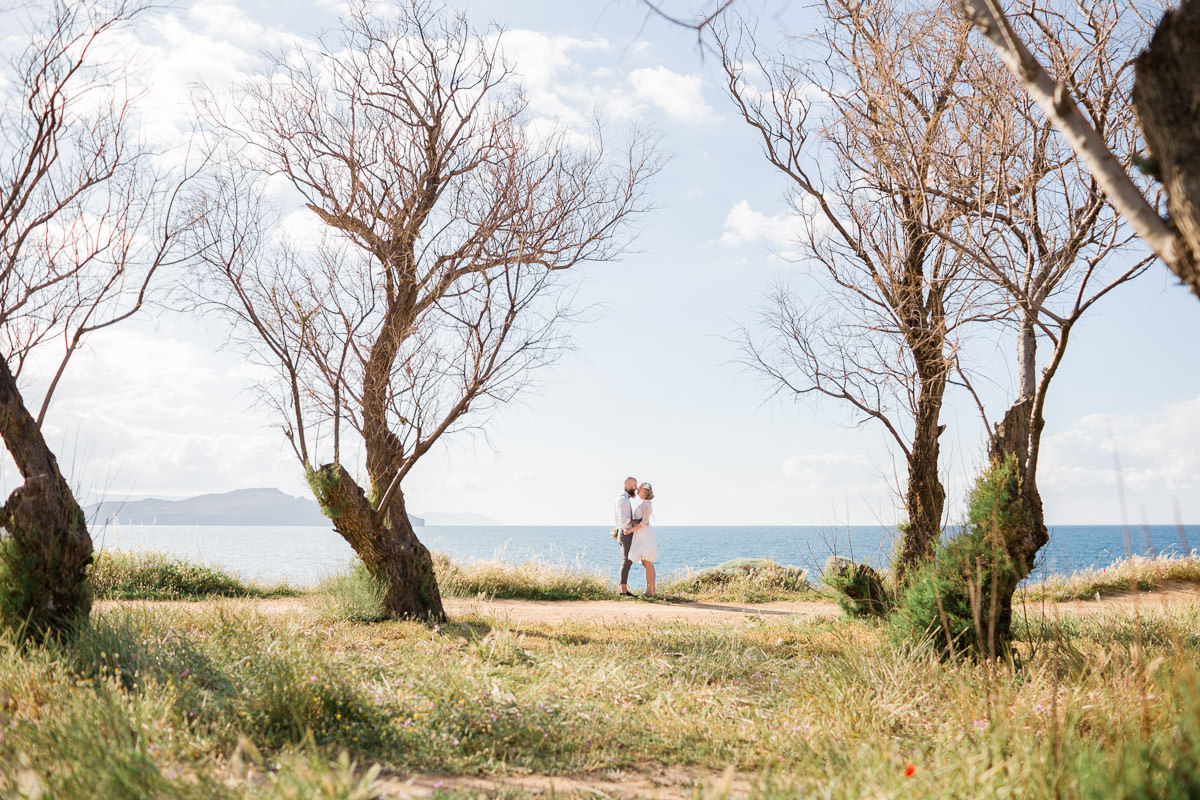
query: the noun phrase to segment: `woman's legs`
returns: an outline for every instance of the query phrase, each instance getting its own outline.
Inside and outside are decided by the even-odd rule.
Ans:
[[[643,559],[642,563],[646,573],[646,585],[647,583],[646,595],[653,596],[656,594],[655,583],[656,572],[653,563]]]

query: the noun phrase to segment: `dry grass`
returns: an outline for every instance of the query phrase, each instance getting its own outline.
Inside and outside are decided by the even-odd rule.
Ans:
[[[306,598],[289,615],[259,616],[249,600],[214,609],[182,604],[108,608],[75,643],[25,651],[0,642],[0,797],[21,797],[18,785],[54,798],[181,797],[250,798],[373,797],[368,765],[383,764],[385,774],[433,773],[447,777],[440,796],[453,796],[453,776],[572,775],[579,785],[621,772],[677,770],[710,776],[732,765],[753,797],[1191,797],[1200,784],[1200,606],[1183,604],[1167,612],[1035,620],[1018,628],[1019,662],[992,665],[944,662],[923,647],[893,649],[880,627],[852,621],[775,618],[704,624],[509,624],[490,616],[471,616],[434,629],[411,623],[321,622],[318,598]],[[485,795],[510,797],[524,792],[500,781]]]

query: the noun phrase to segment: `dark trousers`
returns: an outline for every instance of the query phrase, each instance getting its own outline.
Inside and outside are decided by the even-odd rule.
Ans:
[[[620,534],[619,539],[622,551],[622,564],[620,574],[620,585],[626,585],[630,569],[633,563],[628,557],[629,552],[633,538],[633,533],[629,534]]]

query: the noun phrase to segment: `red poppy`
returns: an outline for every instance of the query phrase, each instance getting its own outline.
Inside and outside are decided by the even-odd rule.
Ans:
[[[905,772],[905,777],[911,777],[915,775],[916,771],[916,766],[910,763],[906,765]]]

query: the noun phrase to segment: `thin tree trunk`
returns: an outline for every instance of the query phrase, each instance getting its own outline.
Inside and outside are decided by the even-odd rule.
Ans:
[[[1186,245],[1188,256],[1168,265],[1200,298],[1200,60],[1196,57],[1200,42],[1200,0],[1183,0],[1179,7],[1164,14],[1148,47],[1136,60],[1133,101],[1158,176],[1167,192],[1169,223]]]
[[[445,621],[445,615],[429,550],[417,539],[405,510],[402,492],[395,491],[385,513],[377,512],[368,501],[362,489],[339,464],[326,464],[316,471],[313,482],[319,501],[340,535],[351,545],[371,575],[385,584],[384,606],[389,617],[416,619],[433,622]]]
[[[922,385],[918,400],[913,442],[908,461],[908,483],[905,501],[908,525],[902,540],[900,557],[896,563],[897,580],[903,585],[912,570],[933,557],[935,543],[940,539],[941,520],[945,499],[945,491],[939,476],[939,438],[943,429],[939,424],[940,411],[945,388],[946,375],[943,368],[935,367],[932,373],[922,378]]]
[[[90,612],[91,597],[87,587],[87,566],[92,562],[93,544],[86,526],[86,520],[32,414],[27,410],[6,359],[0,356],[0,434],[24,481],[0,508],[0,523],[7,533],[2,556],[10,573],[8,585],[1,588],[11,621],[28,623],[30,632],[39,637],[46,633],[67,631]]]

